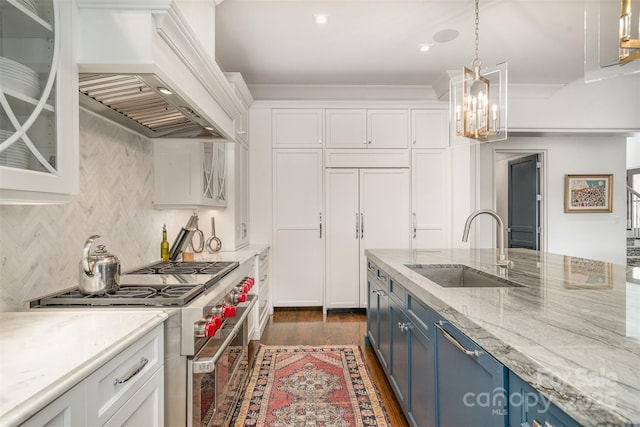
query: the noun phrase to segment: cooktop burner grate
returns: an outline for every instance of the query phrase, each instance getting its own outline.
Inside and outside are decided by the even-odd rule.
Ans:
[[[238,265],[238,262],[206,261],[185,262],[173,261],[163,262],[150,265],[127,273],[128,274],[206,274],[215,275],[226,271],[230,271]]]
[[[135,305],[158,306],[182,306],[204,291],[204,285],[153,285],[137,286],[121,286],[114,294],[94,295],[86,295],[80,292],[77,288],[61,293],[55,294],[41,298],[37,301],[39,306],[124,306]]]

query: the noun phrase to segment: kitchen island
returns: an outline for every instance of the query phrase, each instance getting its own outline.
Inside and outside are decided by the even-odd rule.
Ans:
[[[0,426],[14,426],[22,423],[126,350],[145,339],[166,320],[167,314],[159,310],[134,311],[130,310],[108,311],[95,310],[67,311],[40,311],[23,312],[0,312]],[[149,358],[147,370],[153,366],[154,359]],[[162,367],[161,347],[157,364]],[[81,403],[82,410],[86,410],[86,405]],[[97,401],[97,395],[89,397]],[[139,375],[144,379],[145,371]],[[156,359],[156,350],[152,350]]]
[[[426,264],[462,264],[498,276],[501,270],[496,265],[497,251],[490,249],[448,249],[444,250],[366,250],[367,258],[388,275],[389,281],[402,286],[414,298],[430,308],[505,366],[507,370],[523,380],[581,425],[640,425],[640,269],[579,258],[519,249],[509,249],[508,256],[516,265],[502,276],[523,286],[517,287],[443,287],[410,269],[405,265]]]

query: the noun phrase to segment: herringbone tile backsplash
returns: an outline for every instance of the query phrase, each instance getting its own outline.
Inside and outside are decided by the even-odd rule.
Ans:
[[[98,243],[104,244],[109,252],[118,256],[123,271],[158,260],[163,223],[167,225],[169,242],[173,240],[192,212],[188,210],[155,210],[152,205],[153,179],[153,142],[86,111],[80,111],[80,192],[68,204],[49,206],[0,206],[0,311],[17,311],[23,309],[27,301],[46,294],[77,285],[80,260],[84,243],[90,235],[97,234],[101,236]],[[206,218],[211,212],[199,211],[200,216]]]

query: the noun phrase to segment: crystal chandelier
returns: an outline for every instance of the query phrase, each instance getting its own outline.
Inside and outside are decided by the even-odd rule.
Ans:
[[[621,10],[619,26],[619,37],[620,45],[619,56],[620,64],[623,65],[635,59],[640,59],[640,20],[638,27],[638,39],[632,39],[631,36],[632,31],[631,28],[632,24],[631,17],[631,0],[621,0]]]
[[[483,142],[499,141],[507,139],[507,62],[481,70],[482,62],[479,57],[479,0],[475,0],[475,58],[472,63],[472,70],[464,66],[461,79],[451,79],[450,95],[452,122],[455,127],[455,134]]]

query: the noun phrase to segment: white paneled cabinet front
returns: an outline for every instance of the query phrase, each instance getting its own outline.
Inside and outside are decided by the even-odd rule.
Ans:
[[[20,425],[23,427],[66,427],[87,426],[86,415],[86,384],[82,382],[55,400],[26,421],[26,422]]]
[[[272,283],[273,306],[323,306],[323,252],[324,242],[322,226],[322,176],[323,158],[321,149],[274,149],[273,154],[273,267],[274,279]]]
[[[447,173],[448,169],[448,151],[444,149],[420,149],[412,151],[412,210],[413,220],[412,248],[417,249],[449,248],[447,219],[448,215],[447,205],[448,183]]]
[[[164,325],[159,325],[143,337],[117,355],[34,415],[21,425],[28,427],[44,426],[52,427],[101,426],[139,426],[160,427],[164,425]]]
[[[445,148],[449,146],[448,110],[437,110],[417,109],[411,111],[411,132],[412,148]]]
[[[326,148],[407,148],[409,132],[409,114],[407,109],[325,109],[325,122]]]
[[[366,307],[366,272],[364,250],[368,248],[408,248],[410,244],[410,175],[408,169],[326,169],[326,280],[326,309]]]
[[[322,148],[323,140],[323,109],[272,109],[272,148]]]
[[[224,142],[215,142],[208,140],[194,140],[163,139],[154,141],[154,194],[153,201],[156,208],[172,208],[225,207],[228,201],[227,192],[227,161],[226,146]]]

